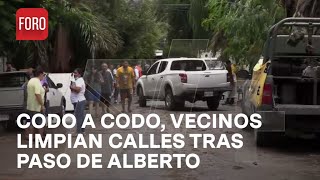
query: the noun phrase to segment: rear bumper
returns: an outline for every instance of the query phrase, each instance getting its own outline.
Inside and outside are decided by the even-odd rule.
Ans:
[[[20,106],[10,106],[6,107],[0,107],[0,114],[11,114],[20,113],[25,111],[25,108]]]
[[[233,90],[229,87],[217,87],[215,88],[188,88],[184,89],[184,91],[177,95],[175,95],[175,97],[177,100],[182,99],[192,102],[198,101],[201,100],[205,100],[213,98],[219,96],[221,96],[224,92]],[[205,93],[209,93],[210,94],[209,96],[205,96]]]
[[[15,120],[17,116],[23,113],[25,113],[25,108],[24,108],[20,106],[12,106],[8,107],[0,107],[0,115],[6,115],[10,117],[7,119],[3,119],[3,117],[0,118],[0,122],[10,120]]]
[[[25,108],[22,106],[8,106],[6,107],[0,107],[0,114],[19,114],[25,112]]]
[[[267,110],[258,112],[262,117],[262,127],[258,130],[265,131],[273,131],[284,132],[288,130],[293,130],[306,133],[320,133],[320,105],[276,105],[272,111]]]
[[[229,87],[222,87],[206,88],[186,88],[184,89],[184,93],[190,93],[201,92],[205,93],[203,92],[211,92],[209,91],[216,92],[220,92],[231,91],[232,89],[232,88],[228,86]]]

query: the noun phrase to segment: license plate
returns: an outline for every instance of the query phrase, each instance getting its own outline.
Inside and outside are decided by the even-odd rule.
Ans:
[[[9,120],[9,115],[0,115],[0,121],[5,121]]]
[[[207,97],[212,97],[213,96],[213,92],[204,92],[204,96]]]

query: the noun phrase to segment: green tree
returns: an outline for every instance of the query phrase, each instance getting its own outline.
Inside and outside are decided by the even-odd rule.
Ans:
[[[284,8],[280,5],[278,0],[272,0],[268,1],[262,0],[208,0],[209,17],[204,22],[204,26],[214,33],[212,40],[212,48],[216,51],[221,50],[223,57],[231,58],[240,64],[251,64],[257,60],[260,56],[267,36],[267,33],[270,27],[281,19],[285,17]]]
[[[193,39],[208,39],[209,37],[209,32],[202,26],[202,22],[208,17],[208,10],[207,6],[208,0],[190,0],[189,20],[193,33]]]
[[[166,22],[170,25],[170,27],[167,39],[170,44],[172,39],[192,39],[193,34],[192,27],[190,24],[189,19],[190,0],[158,0],[158,8],[157,15],[160,17],[164,18]]]
[[[121,1],[118,12],[115,16],[114,22],[115,26],[122,38],[124,42],[123,48],[117,53],[115,57],[120,58],[136,58],[140,59],[145,58],[154,58],[154,51],[159,47],[159,43],[167,34],[168,25],[156,16],[156,4],[151,0],[145,0],[138,4],[132,4],[122,0]]]
[[[61,0],[57,1],[53,0],[37,0],[33,1],[15,1],[17,4],[12,3],[13,1],[5,5],[4,8],[12,7],[12,11],[7,13],[9,15],[1,17],[1,21],[12,23],[10,25],[6,25],[7,29],[7,34],[14,34],[14,19],[13,22],[15,11],[20,7],[45,7],[49,12],[49,36],[47,40],[43,41],[15,41],[14,35],[9,36],[3,41],[1,37],[1,42],[5,42],[8,48],[4,50],[6,53],[12,55],[11,59],[21,66],[30,65],[42,65],[45,69],[57,72],[63,72],[70,71],[70,67],[77,66],[85,64],[86,60],[91,57],[91,53],[95,52],[103,54],[115,54],[117,50],[121,47],[122,42],[116,30],[108,19],[97,16],[93,13],[91,8],[81,1],[73,1]]]

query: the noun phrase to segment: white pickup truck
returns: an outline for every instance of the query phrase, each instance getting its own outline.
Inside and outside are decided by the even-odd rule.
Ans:
[[[26,112],[26,104],[27,96],[26,87],[29,79],[29,75],[25,72],[21,71],[11,72],[0,73],[0,125],[2,125],[7,129],[16,129],[16,119],[19,114]],[[65,112],[66,102],[65,98],[59,89],[62,88],[63,85],[60,83],[55,84],[50,78],[51,74],[46,77],[46,82],[48,85],[49,90],[46,95],[46,105],[47,113],[54,114],[58,114],[61,116],[63,116]]]
[[[230,90],[230,84],[227,79],[227,71],[224,66],[223,62],[213,59],[187,58],[173,58],[171,59],[165,59],[159,60],[152,65],[136,83],[137,89],[137,93],[139,96],[139,103],[140,107],[145,107],[148,99],[164,100],[166,108],[170,110],[174,110],[178,107],[184,107],[185,101],[193,103],[200,100],[206,101],[210,110],[215,110],[218,108],[223,92]]]

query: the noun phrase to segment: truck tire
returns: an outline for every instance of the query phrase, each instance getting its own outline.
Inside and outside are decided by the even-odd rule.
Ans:
[[[174,98],[171,88],[166,88],[165,93],[165,105],[168,110],[175,110],[177,108],[177,104]]]
[[[62,99],[61,103],[61,107],[60,105],[61,109],[58,115],[62,118],[65,114],[65,112],[66,106],[64,101]]]
[[[221,96],[210,99],[207,100],[207,105],[210,110],[215,111],[218,109],[220,102],[220,97]]]
[[[143,90],[141,86],[139,86],[138,90],[139,100],[138,98],[139,106],[142,107],[146,107],[146,102],[147,104],[146,99],[143,94]]]

